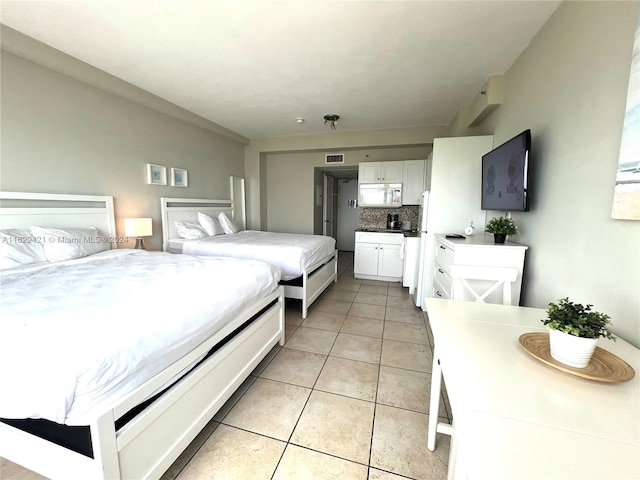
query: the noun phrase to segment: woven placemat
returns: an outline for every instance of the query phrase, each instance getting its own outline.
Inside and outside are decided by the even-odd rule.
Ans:
[[[635,376],[635,371],[629,364],[614,354],[597,346],[588,365],[583,368],[577,368],[566,365],[554,359],[550,354],[549,337],[548,332],[533,332],[523,334],[519,337],[519,341],[525,351],[535,358],[552,367],[570,374],[596,381],[613,383],[629,381]]]

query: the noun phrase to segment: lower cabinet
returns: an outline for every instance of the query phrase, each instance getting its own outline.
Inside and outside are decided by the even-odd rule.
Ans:
[[[357,278],[390,281],[401,281],[403,276],[403,261],[400,255],[403,236],[402,234],[390,233],[356,232],[354,262],[354,276]]]

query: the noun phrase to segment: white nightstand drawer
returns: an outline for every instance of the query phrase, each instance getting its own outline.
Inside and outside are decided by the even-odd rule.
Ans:
[[[451,296],[452,279],[450,275],[437,263],[435,265],[434,279],[434,283],[439,285],[442,290],[447,294],[447,298]]]
[[[446,290],[436,281],[434,281],[433,288],[433,297],[436,298],[449,299],[450,297],[450,293]]]
[[[450,272],[450,266],[453,262],[453,250],[449,247],[437,241],[436,246],[436,256],[435,260],[436,264],[441,266],[444,271],[449,274]]]

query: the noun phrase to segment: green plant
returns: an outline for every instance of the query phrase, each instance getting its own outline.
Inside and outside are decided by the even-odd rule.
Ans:
[[[514,221],[510,218],[500,216],[492,218],[486,225],[485,230],[488,233],[510,235],[518,235],[518,229]]]
[[[609,316],[603,313],[592,311],[593,305],[588,304],[585,306],[569,301],[568,296],[558,300],[558,303],[549,303],[549,307],[547,311],[547,318],[540,321],[550,329],[561,331],[574,336],[588,338],[596,339],[600,337],[605,337],[615,341],[616,337],[609,331],[607,325],[611,324]]]

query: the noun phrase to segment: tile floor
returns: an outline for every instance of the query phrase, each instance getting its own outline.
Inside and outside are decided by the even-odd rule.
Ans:
[[[422,479],[445,479],[450,441],[447,435],[438,435],[438,449],[430,453],[426,447],[432,347],[431,335],[423,312],[414,306],[407,289],[398,284],[354,279],[353,274],[353,253],[339,252],[339,280],[314,304],[306,320],[301,319],[299,302],[287,302],[285,347],[276,346],[164,476],[162,480],[223,479],[253,480],[316,479],[365,480]],[[29,480],[43,478],[6,461],[0,463],[0,478]],[[440,415],[450,417],[448,402],[441,398]]]

